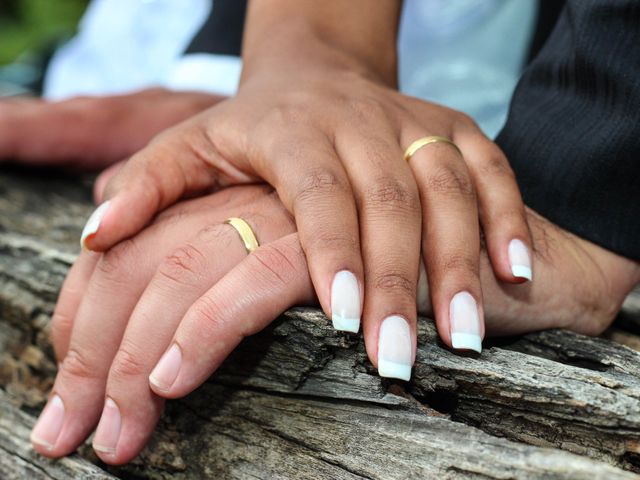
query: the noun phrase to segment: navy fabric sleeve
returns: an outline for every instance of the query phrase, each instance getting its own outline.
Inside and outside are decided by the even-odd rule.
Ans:
[[[187,49],[185,53],[206,53],[237,56],[240,56],[243,30],[247,6],[247,0],[214,0],[212,9],[209,17],[201,29],[196,35]]]
[[[619,254],[640,261],[640,0],[568,0],[546,44],[525,70],[513,96],[507,122],[497,140],[513,166],[526,204],[563,228]]]

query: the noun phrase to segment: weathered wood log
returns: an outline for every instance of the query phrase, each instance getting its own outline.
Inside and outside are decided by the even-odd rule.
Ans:
[[[381,380],[367,360],[361,338],[334,332],[321,312],[311,309],[293,309],[263,332],[245,342],[206,385],[185,399],[171,403],[152,441],[138,459],[126,467],[106,469],[119,478],[634,478],[640,467],[640,353],[609,340],[589,338],[560,330],[497,341],[479,357],[457,356],[440,345],[431,321],[421,319],[417,360],[411,384]],[[80,182],[13,172],[0,174],[0,388],[0,476],[11,479],[33,474],[37,478],[72,478],[76,475],[108,475],[87,461],[97,462],[88,446],[62,463],[46,461],[28,450],[28,430],[51,385],[56,368],[47,338],[49,318],[62,280],[77,251],[78,232],[91,209],[88,190]],[[627,327],[640,315],[630,307],[625,322],[615,332],[629,344],[640,341]]]

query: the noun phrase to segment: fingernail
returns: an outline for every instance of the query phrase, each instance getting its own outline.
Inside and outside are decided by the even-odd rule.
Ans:
[[[383,377],[396,378],[404,380],[409,380],[411,376],[412,362],[412,341],[410,329],[408,322],[403,318],[399,316],[389,316],[382,323],[379,334],[378,361],[378,367],[379,375]]]
[[[93,447],[95,451],[111,455],[115,454],[121,428],[121,417],[119,409],[117,405],[111,398],[107,398],[103,410],[101,418],[97,427],[93,442]]]
[[[98,230],[100,226],[101,221],[104,216],[110,205],[110,200],[102,204],[92,213],[87,222],[82,232],[81,237],[80,243],[82,248],[88,249],[86,242],[91,236],[95,235]]]
[[[64,404],[58,395],[53,395],[45,407],[36,424],[32,431],[30,439],[32,443],[42,446],[49,450],[53,449],[63,426],[64,416]]]
[[[152,372],[149,377],[150,382],[160,390],[169,390],[177,377],[180,369],[182,358],[181,350],[175,342],[164,354]]]
[[[463,291],[455,295],[452,299],[450,305],[450,319],[452,347],[455,349],[462,349],[473,350],[479,353],[482,351],[482,340],[480,334],[480,319],[479,312],[476,301],[470,293]]]
[[[531,258],[527,246],[520,239],[513,239],[510,243],[508,249],[508,254],[513,276],[519,278],[524,278],[530,281],[532,280]]]
[[[337,273],[334,278],[331,290],[331,313],[333,326],[337,330],[357,333],[359,329],[361,316],[361,308],[360,289],[357,279],[354,274],[349,271],[345,270]]]

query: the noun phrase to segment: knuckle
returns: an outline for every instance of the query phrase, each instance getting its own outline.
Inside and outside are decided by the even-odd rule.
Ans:
[[[488,207],[482,217],[483,228],[486,234],[492,231],[500,231],[505,233],[509,233],[509,237],[518,237],[529,238],[529,232],[525,215],[524,210],[520,210],[516,208],[510,208],[506,210],[498,209],[493,210]]]
[[[409,277],[406,273],[400,272],[385,272],[374,276],[373,279],[373,286],[378,290],[389,293],[399,293],[405,295],[416,296],[416,282]]]
[[[332,169],[325,167],[316,167],[311,169],[301,183],[293,201],[294,207],[312,202],[317,202],[329,196],[333,196],[337,193],[343,194],[349,190],[344,179]]]
[[[77,97],[62,101],[59,105],[66,115],[68,119],[73,119],[82,120],[90,110],[98,110],[102,113],[104,113],[104,108],[107,103],[104,99],[82,96]]]
[[[455,275],[464,279],[471,278],[478,275],[479,269],[479,263],[477,259],[467,254],[457,253],[456,254],[448,255],[438,264],[443,274],[448,275]]]
[[[100,377],[98,370],[91,362],[86,352],[77,348],[71,347],[67,353],[62,363],[61,370],[68,376],[86,379],[94,379]]]
[[[271,131],[271,138],[273,135],[274,128],[279,129],[290,129],[292,125],[305,125],[309,123],[309,110],[306,104],[298,99],[284,101],[283,102],[271,108],[258,123],[257,134],[266,134]]]
[[[147,367],[143,361],[140,352],[131,345],[123,344],[118,351],[112,363],[109,376],[117,378],[123,378],[145,376],[149,373]]]
[[[454,129],[464,131],[471,132],[481,132],[480,128],[474,119],[469,115],[463,112],[457,111],[450,111],[454,116]]]
[[[197,300],[192,307],[192,312],[200,328],[205,329],[209,332],[218,332],[225,328],[226,322],[225,307],[218,302],[205,295]]]
[[[138,253],[137,247],[133,239],[128,239],[121,242],[102,255],[96,266],[96,271],[104,278],[119,283],[124,282],[131,278],[133,271],[131,267],[135,262],[131,260],[136,257]]]
[[[286,285],[296,278],[298,273],[298,268],[295,261],[296,255],[298,256],[302,254],[283,246],[271,244],[267,244],[253,252],[248,258],[257,263],[258,270],[267,275],[266,281]]]
[[[376,180],[373,185],[366,189],[364,197],[365,204],[376,209],[385,208],[394,210],[413,211],[419,209],[419,197],[415,189],[405,182],[394,178],[384,178]]]
[[[193,285],[200,279],[206,267],[206,258],[202,252],[192,244],[187,244],[179,247],[166,257],[158,269],[158,273],[173,283],[177,283],[183,285]]]
[[[346,234],[342,234],[332,231],[324,230],[311,236],[308,245],[308,250],[319,252],[332,252],[339,251],[349,255],[350,257],[360,253],[358,241],[354,236]]]
[[[505,229],[509,228],[510,230],[517,229],[521,231],[520,233],[526,237],[530,236],[528,234],[526,218],[523,210],[515,209],[510,209],[499,212],[491,223],[499,224],[501,228]]]
[[[66,337],[68,337],[72,329],[73,323],[73,317],[56,311],[53,315],[51,321],[51,325],[50,336],[54,344]]]
[[[494,154],[486,158],[481,164],[480,170],[483,175],[491,176],[504,177],[507,179],[515,179],[515,175],[506,158],[501,155]]]
[[[448,195],[461,196],[467,198],[475,196],[474,188],[469,175],[457,168],[447,165],[443,165],[426,174],[426,180],[425,184],[427,191],[442,195]]]
[[[359,122],[369,122],[373,119],[378,118],[386,118],[386,111],[383,105],[375,97],[369,96],[363,96],[355,98],[349,99],[347,105],[349,111],[354,119]]]

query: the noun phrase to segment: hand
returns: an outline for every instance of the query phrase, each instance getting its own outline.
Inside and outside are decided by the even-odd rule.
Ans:
[[[109,400],[104,408],[103,423],[94,440],[96,452],[109,463],[123,463],[134,457],[146,443],[162,410],[163,400],[149,389],[149,374],[166,349],[183,319],[198,318],[201,322],[198,335],[210,339],[207,370],[216,368],[244,337],[262,329],[290,305],[316,303],[304,260],[291,218],[272,191],[264,186],[246,186],[226,189],[216,194],[181,203],[163,213],[144,232],[103,254],[82,252],[65,281],[52,321],[52,340],[60,368],[50,401],[33,432],[32,439],[35,449],[46,456],[57,457],[73,452],[94,429],[107,398],[117,403],[116,409]],[[241,216],[253,226],[262,246],[248,257],[237,231],[222,222],[230,216]],[[252,276],[250,283],[240,286],[226,282],[226,275],[237,264],[238,273],[248,269]],[[224,290],[226,301],[220,313],[210,309]],[[216,339],[207,336],[215,331]]]
[[[275,187],[286,208],[293,213],[321,306],[339,330],[358,331],[362,310],[366,346],[371,359],[384,375],[408,378],[415,351],[416,293],[420,252],[426,263],[438,329],[447,346],[479,350],[484,330],[481,286],[478,271],[480,251],[480,217],[494,271],[500,280],[519,284],[530,274],[530,237],[520,195],[508,163],[496,145],[489,141],[467,116],[449,109],[401,95],[375,78],[328,62],[320,64],[285,66],[246,78],[237,96],[161,134],[129,161],[107,186],[106,201],[88,223],[82,238],[85,247],[101,252],[142,229],[156,213],[181,198],[233,184],[251,183],[264,179]],[[420,149],[407,163],[402,152],[415,140],[428,134],[451,137],[461,148],[465,161],[454,147],[440,142]],[[396,369],[398,358],[383,358],[381,367],[379,347],[401,333],[402,343],[397,352],[406,368]],[[380,336],[381,325],[388,318],[391,326]]]
[[[315,302],[304,256],[290,218],[273,194],[263,187],[238,187],[172,207],[140,234],[105,254],[83,252],[67,277],[52,322],[52,339],[61,368],[48,404],[31,437],[38,452],[55,458],[72,452],[91,432],[103,409],[94,444],[99,457],[109,464],[121,464],[133,458],[144,446],[163,408],[162,397],[175,398],[191,392],[213,373],[243,337],[258,331],[289,306]],[[640,280],[640,266],[559,229],[529,210],[528,215],[534,236],[540,281],[519,288],[498,283],[493,274],[486,251],[482,251],[480,275],[485,286],[488,332],[495,335],[520,333],[547,328],[563,327],[590,334],[598,334],[610,323],[628,291]],[[219,222],[232,214],[249,219],[264,246],[247,257],[236,231]],[[423,291],[421,311],[429,311],[428,292]]]
[[[640,264],[618,255],[562,229],[545,218],[527,208],[527,216],[535,246],[534,259],[537,266],[536,281],[521,286],[509,285],[497,281],[491,272],[489,260],[484,251],[481,257],[480,275],[484,290],[487,320],[487,331],[489,335],[513,335],[553,328],[563,328],[587,335],[598,335],[608,328],[619,311],[624,300],[640,280]]]
[[[48,166],[65,166],[87,170],[98,170],[128,157],[146,145],[151,138],[163,130],[219,102],[223,97],[203,93],[189,92],[177,92],[155,88],[120,96],[98,97],[80,97],[58,102],[49,102],[38,99],[10,99],[0,101],[0,161],[9,160],[29,165]]]

